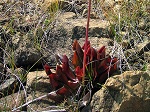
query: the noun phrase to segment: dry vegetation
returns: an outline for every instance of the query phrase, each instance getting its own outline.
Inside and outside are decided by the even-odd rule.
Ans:
[[[13,71],[17,68],[14,62],[14,52],[11,48],[12,54],[8,53],[6,49],[11,47],[11,38],[17,35],[24,36],[22,35],[32,34],[31,39],[34,43],[34,47],[40,51],[45,50],[42,45],[47,42],[47,36],[45,36],[49,29],[59,26],[56,22],[57,17],[59,17],[60,13],[65,12],[63,9],[64,1],[52,0],[53,1],[46,0],[43,3],[38,0],[17,0],[13,1],[9,0],[3,0],[0,3],[0,51],[3,51],[3,53],[0,52],[0,61],[2,65],[5,69],[9,71],[8,75],[6,76],[5,72],[0,71],[0,84],[5,82],[5,81],[9,76],[15,73]],[[115,4],[113,0],[92,0],[92,11],[94,12],[96,18],[100,18],[104,20],[108,20],[111,26],[109,27],[111,34],[110,34],[114,41],[114,51],[116,50],[116,54],[120,62],[119,67],[120,74],[121,73],[127,70],[146,70],[149,62],[145,60],[141,62],[139,61],[135,64],[132,63],[136,60],[141,60],[141,58],[138,54],[137,47],[135,47],[144,42],[149,41],[150,33],[149,35],[150,29],[150,19],[149,15],[150,11],[150,5],[149,0],[129,0],[123,1],[119,0]],[[27,96],[27,92],[25,86],[22,81],[23,79],[18,78],[15,74],[14,76],[20,82],[19,87],[19,92],[22,88],[26,98]],[[74,8],[78,3],[73,0],[68,2],[70,3],[67,10]],[[126,43],[133,51],[131,52],[129,51],[125,54],[126,48],[127,50]],[[8,57],[10,63],[9,64],[5,62],[4,57]],[[76,103],[73,105],[69,105],[68,108],[74,108],[74,105],[77,109],[77,105]],[[64,102],[57,106],[63,106],[70,103]],[[83,18],[81,13],[77,13],[77,16]],[[32,69],[32,65],[27,71],[27,73]],[[127,39],[127,43],[123,42]],[[4,106],[8,104],[4,104],[0,101]],[[14,109],[16,105],[14,103]],[[71,6],[73,8],[68,8]],[[35,99],[36,100],[39,98]],[[7,107],[6,110],[7,112]]]

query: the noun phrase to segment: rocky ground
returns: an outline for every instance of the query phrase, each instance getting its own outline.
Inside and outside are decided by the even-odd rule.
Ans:
[[[87,3],[83,1],[75,3],[63,1],[58,2],[62,4],[63,10],[57,12],[54,16],[47,10],[50,5],[49,1],[41,2],[37,0],[27,1],[29,0],[16,1],[2,0],[0,3],[0,111],[10,111],[28,102],[38,98],[51,92],[51,88],[48,77],[43,69],[43,63],[47,62],[52,66],[56,66],[55,54],[65,54],[70,57],[72,56],[72,44],[75,38],[77,39],[82,46],[84,43],[86,21]],[[122,30],[117,34],[118,36],[114,35],[114,31],[111,26],[109,21],[107,19],[106,13],[102,12],[99,8],[95,9],[93,5],[90,22],[89,33],[89,40],[94,48],[99,48],[104,45],[107,47],[107,53],[118,58],[118,71],[115,72],[113,76],[108,79],[100,90],[96,92],[93,96],[90,104],[81,111],[88,112],[128,112],[149,112],[150,98],[150,51],[149,53],[150,45],[150,36],[149,32],[150,22],[150,18],[146,15],[141,18],[137,24],[136,30],[132,30],[131,34],[128,33],[123,26]],[[65,103],[57,104],[46,97],[25,106],[19,108],[19,110],[30,111],[40,111],[51,110],[68,111],[69,105],[67,108]],[[103,10],[109,8],[113,8],[110,10],[117,10],[119,0],[106,0],[102,6]],[[149,10],[147,6],[146,10],[149,15]],[[121,36],[121,41],[119,41],[119,36]],[[53,21],[49,19],[53,17]],[[112,22],[113,24],[117,26],[117,24]]]

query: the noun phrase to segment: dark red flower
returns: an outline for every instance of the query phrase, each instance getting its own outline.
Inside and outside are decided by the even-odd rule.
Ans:
[[[46,64],[44,67],[45,70],[50,79],[50,82],[54,91],[49,96],[49,97],[56,101],[61,100],[66,96],[71,95],[77,91],[79,86],[81,86],[80,84],[82,81],[84,75],[83,74],[83,59],[84,45],[82,48],[79,44],[77,40],[75,40],[75,42],[73,44],[74,56],[73,54],[72,61],[69,63],[69,58],[65,55],[64,55],[60,57],[57,54],[56,57],[58,61],[59,59],[59,65],[56,66],[56,73],[52,73],[51,71],[51,67]],[[115,71],[117,70],[117,58],[111,58],[110,56],[106,56],[105,51],[105,46],[101,47],[98,51],[92,47],[91,46],[89,41],[88,40],[86,55],[86,60],[87,60],[85,76],[86,78],[85,85],[89,82],[86,80],[88,80],[93,83],[93,88],[95,88],[97,83],[101,84],[105,82],[108,77],[108,73],[109,75],[109,76]],[[70,67],[70,63],[74,66],[74,68]],[[55,96],[59,95],[57,96],[60,96],[55,100]]]

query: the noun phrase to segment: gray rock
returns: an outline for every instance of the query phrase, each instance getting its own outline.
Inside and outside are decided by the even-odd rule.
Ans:
[[[30,73],[27,75],[27,86],[28,96],[27,101],[29,101],[39,97],[45,95],[50,92],[52,91],[51,88],[50,81],[49,83],[49,78],[46,74],[45,71],[36,71],[32,72],[28,72]],[[49,110],[51,105],[54,105],[54,102],[46,97],[47,98],[44,98],[39,101],[34,102],[28,105],[30,106],[27,107],[27,111],[42,111],[42,110],[44,111]]]
[[[113,46],[113,41],[111,39],[107,38],[102,38],[94,37],[90,37],[88,38],[91,44],[91,48],[92,47],[98,50],[99,49],[103,46],[106,46],[108,48],[111,46]],[[83,46],[85,42],[85,38],[81,38],[78,40],[81,46]],[[107,49],[108,53],[110,49]]]
[[[21,66],[25,68],[30,67],[35,64],[37,66],[41,65],[41,59],[40,61],[41,55],[41,54],[39,50],[35,48],[35,44],[33,40],[32,39],[31,35],[27,35],[21,36],[20,34],[16,34],[13,38],[12,36],[12,44],[7,47],[6,46],[6,51],[10,54],[11,54],[12,58],[6,57],[5,58],[6,63],[10,65],[11,65],[12,60],[17,67],[21,67]],[[13,50],[13,51],[11,50],[12,48]]]
[[[3,111],[11,111],[14,107],[18,107],[25,103],[25,95],[23,90],[22,90],[18,92],[5,97],[0,99],[0,110]],[[25,106],[24,108],[18,109],[24,111],[26,110]]]
[[[56,65],[55,54],[65,55],[70,56],[70,54],[72,51],[72,46],[71,48],[72,43],[72,39],[70,37],[70,33],[64,26],[60,25],[56,26],[58,27],[50,28],[46,33],[46,37],[44,39],[43,47],[42,47],[43,49],[41,51],[43,58],[46,62],[51,64],[52,65]]]
[[[30,49],[20,50],[22,49],[17,49],[15,53],[16,54],[15,57],[15,64],[16,66],[21,67],[21,66],[27,68],[25,67],[30,67],[35,64],[36,64],[37,67],[41,65],[41,61],[39,60],[41,57],[41,55],[39,51],[34,48],[28,48]]]
[[[26,77],[27,73],[23,68],[19,68],[15,69],[12,73],[12,70],[8,69],[5,69],[5,73],[4,70],[3,64],[0,63],[0,98],[11,94],[19,90],[17,89],[22,87],[21,86],[20,83],[25,84],[26,80]]]
[[[114,76],[109,78],[105,83],[103,88],[94,94],[91,103],[92,111],[105,112],[149,112],[150,110],[149,106],[150,102],[150,74],[146,73],[148,72],[134,71],[127,71],[123,73],[124,74]]]
[[[89,36],[92,37],[108,37],[108,32],[107,28],[95,27],[91,27],[89,30]]]
[[[15,89],[16,85],[15,87],[16,83],[17,83],[15,78],[13,77],[8,78],[8,77],[4,79],[3,80],[0,85],[0,98],[11,94],[15,91],[16,87]]]
[[[89,35],[87,36],[92,37],[108,37],[109,34],[107,28],[98,27],[94,26],[94,27],[89,28]],[[75,39],[76,38],[77,39],[81,38],[85,38],[86,30],[87,29],[83,26],[75,26],[72,31],[73,33],[72,38]]]
[[[85,36],[86,28],[83,26],[75,26],[72,31],[73,33],[72,38],[75,39],[84,38]]]
[[[61,20],[61,25],[63,22],[63,27],[64,25],[65,29],[70,30],[71,35],[72,33],[72,37],[73,39],[77,38],[77,39],[85,37],[85,35],[87,20],[86,18],[75,18],[74,13],[70,14],[73,16],[68,15],[68,11],[67,13],[62,13],[58,19],[59,19],[60,22]],[[89,37],[107,37],[109,33],[108,34],[108,30],[107,27],[109,26],[109,22],[104,20],[98,19],[90,19],[89,33]]]
[[[67,20],[72,19],[76,17],[76,14],[73,12],[65,12],[65,13],[61,15],[61,19],[65,20],[63,21]]]

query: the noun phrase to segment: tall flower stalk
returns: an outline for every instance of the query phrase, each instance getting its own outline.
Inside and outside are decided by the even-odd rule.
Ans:
[[[87,64],[86,59],[87,46],[88,42],[88,36],[89,26],[90,18],[91,4],[91,0],[89,0],[88,5],[88,10],[87,19],[86,32],[85,41],[84,48],[84,52],[83,65],[83,77],[82,82],[83,86],[84,84],[85,80],[84,82],[85,77],[86,65]]]

